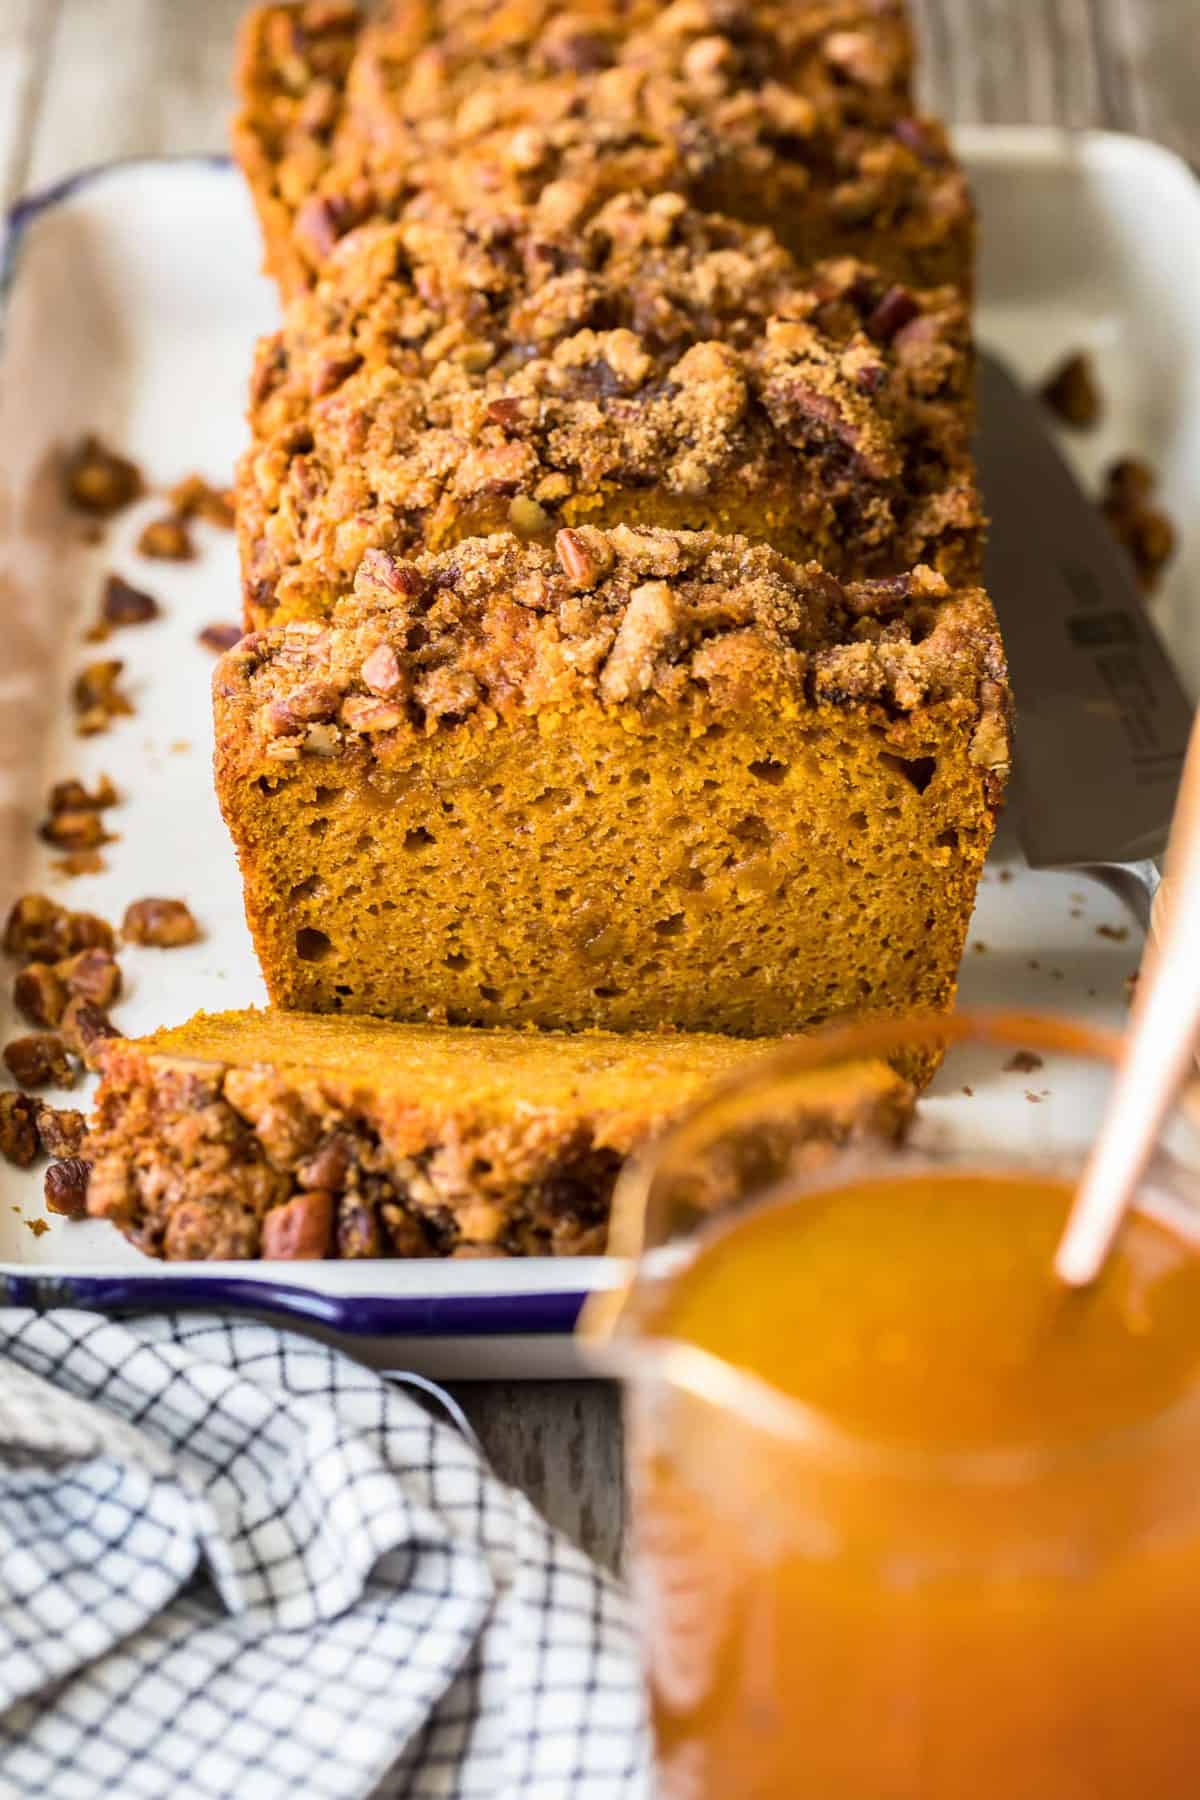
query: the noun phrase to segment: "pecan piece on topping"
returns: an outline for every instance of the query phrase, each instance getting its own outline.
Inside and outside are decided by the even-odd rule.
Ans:
[[[121,969],[110,951],[100,946],[84,950],[57,965],[56,973],[70,995],[84,998],[103,1008],[112,1005],[120,995],[122,984]]]
[[[33,962],[19,972],[14,980],[13,1001],[18,1011],[33,1025],[49,1029],[58,1027],[69,998],[67,990],[56,969],[45,963]]]
[[[122,925],[122,935],[127,942],[156,947],[179,947],[196,941],[199,936],[198,926],[186,903],[177,899],[147,897],[129,904],[125,912]]]
[[[340,1191],[344,1186],[353,1161],[352,1145],[344,1135],[335,1134],[296,1168],[296,1179],[299,1187]]]
[[[334,1220],[334,1196],[326,1190],[312,1189],[295,1195],[292,1199],[270,1209],[264,1216],[262,1226],[262,1257],[268,1260],[319,1260],[329,1255],[332,1247]]]
[[[68,457],[64,469],[64,484],[66,496],[70,504],[83,511],[102,516],[112,515],[139,498],[144,491],[143,477],[135,464],[111,451],[95,435],[88,435]]]
[[[44,1197],[47,1210],[56,1214],[77,1219],[85,1217],[87,1213],[87,1193],[90,1174],[90,1164],[78,1156],[72,1156],[52,1162],[45,1172],[44,1185]]]
[[[869,334],[878,341],[889,342],[906,326],[919,316],[921,309],[918,300],[910,290],[896,283],[887,290],[872,311],[866,322],[866,328]]]
[[[151,559],[178,561],[192,560],[196,553],[195,546],[184,519],[174,514],[166,514],[147,523],[137,541],[138,554]]]
[[[314,399],[321,398],[335,390],[362,366],[362,357],[356,354],[339,357],[327,356],[317,361],[310,385],[310,393]]]
[[[38,1109],[37,1104],[26,1094],[9,1090],[0,1091],[0,1155],[19,1168],[29,1168],[36,1158],[39,1148],[39,1139],[36,1122]]]
[[[77,716],[77,730],[82,735],[92,735],[104,731],[115,717],[132,715],[133,707],[115,684],[124,667],[123,661],[105,658],[86,665],[76,678],[73,689],[73,703]]]
[[[489,421],[506,429],[514,427],[521,421],[524,409],[522,400],[516,396],[501,396],[489,402],[485,410]]]
[[[555,550],[557,559],[564,573],[574,586],[586,588],[594,584],[600,572],[596,561],[577,532],[568,528],[557,531],[555,539]]]
[[[339,691],[329,682],[314,680],[298,687],[285,697],[270,702],[264,710],[264,723],[269,736],[292,736],[309,723],[330,721],[337,713],[341,697]]]
[[[220,654],[232,648],[241,641],[243,635],[242,626],[232,623],[214,622],[201,629],[197,635],[197,641],[205,648],[215,653]]]
[[[197,473],[186,477],[168,491],[168,499],[175,515],[185,521],[198,517],[221,529],[232,530],[235,525],[235,515],[231,491],[214,486]]]
[[[333,197],[314,194],[305,199],[296,211],[293,222],[294,233],[314,261],[319,262],[328,256],[351,221],[352,211]]]
[[[41,1150],[50,1157],[60,1159],[78,1155],[88,1132],[84,1113],[78,1110],[57,1108],[44,1101],[25,1102],[35,1107],[35,1118],[37,1137]]]
[[[1077,429],[1088,430],[1097,425],[1103,413],[1103,401],[1091,359],[1085,352],[1078,352],[1070,356],[1055,369],[1040,388],[1040,399],[1064,423]]]
[[[341,721],[348,731],[367,734],[392,730],[402,724],[406,716],[403,707],[382,699],[363,696],[350,696],[343,702],[340,713]]]
[[[81,1058],[89,1069],[97,1068],[96,1054],[99,1044],[120,1035],[105,1012],[89,1000],[77,996],[68,1003],[61,1022],[62,1035],[70,1049]]]
[[[3,1049],[3,1062],[21,1088],[32,1089],[49,1086],[73,1087],[78,1076],[63,1039],[55,1033],[34,1033],[14,1040]]]
[[[360,666],[360,677],[371,693],[380,698],[389,698],[399,692],[403,684],[403,675],[395,652],[390,645],[381,643],[372,650]]]

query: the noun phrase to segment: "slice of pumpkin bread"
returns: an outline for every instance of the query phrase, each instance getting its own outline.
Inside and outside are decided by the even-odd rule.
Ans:
[[[407,7],[356,32],[351,9],[311,5],[261,7],[249,17],[241,37],[234,147],[259,211],[270,269],[287,298],[309,285],[341,235],[368,219],[394,218],[436,196],[460,207],[534,201],[548,187],[600,196],[625,190],[680,191],[701,207],[772,227],[803,263],[842,253],[864,257],[908,285],[971,284],[974,218],[968,187],[940,126],[912,111],[910,37],[900,9],[856,5],[731,7],[725,0],[689,0],[670,7]]]
[[[140,1249],[169,1260],[589,1253],[604,1250],[611,1190],[622,1162],[715,1081],[747,1068],[768,1047],[708,1036],[481,1033],[250,1010],[198,1017],[137,1042],[111,1041],[102,1047],[102,1078],[85,1154],[91,1162],[88,1212],[114,1222]],[[860,1129],[896,1136],[909,1116],[910,1090],[883,1064],[865,1064],[815,1078],[799,1114],[797,1140],[840,1142]]]
[[[329,622],[298,621],[249,636],[220,662],[215,677],[217,791],[242,864],[247,914],[272,1000],[286,1007],[466,1023],[784,1034],[839,1014],[947,1007],[1009,763],[1008,690],[992,606],[980,591],[952,591],[934,571],[850,584],[737,538],[621,528],[562,530],[553,549],[498,535],[405,562],[373,550]]]
[[[252,388],[252,442],[238,470],[238,516],[248,625],[325,613],[349,588],[366,551],[440,549],[465,537],[508,529],[548,541],[559,526],[628,523],[737,532],[835,572],[885,576],[926,563],[959,582],[978,579],[982,524],[969,447],[972,355],[966,303],[954,287],[911,294],[854,261],[825,264],[807,279],[770,233],[689,209],[677,194],[618,196],[569,229],[548,225],[536,208],[365,228],[342,243],[317,291],[292,306],[284,329],[260,344]]]

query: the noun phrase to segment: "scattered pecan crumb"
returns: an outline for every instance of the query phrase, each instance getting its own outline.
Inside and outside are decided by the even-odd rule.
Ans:
[[[76,678],[73,690],[73,702],[77,717],[77,730],[80,735],[94,735],[107,729],[113,718],[132,715],[134,709],[115,684],[125,664],[120,660],[106,659],[87,664]]]
[[[52,1029],[59,1025],[69,997],[67,990],[57,970],[44,962],[33,962],[21,970],[16,976],[13,989],[13,1000],[17,1009],[28,1022],[41,1028]]]
[[[971,947],[973,952],[977,954],[987,954],[989,947],[985,941],[980,940],[976,940]]]
[[[96,1069],[96,1050],[101,1043],[120,1035],[105,1012],[89,1000],[78,996],[71,999],[64,1012],[61,1022],[61,1033],[68,1047],[80,1057],[89,1069]]]
[[[26,1220],[25,1223],[35,1238],[39,1238],[50,1230],[49,1224],[44,1219],[39,1218],[31,1220]]]
[[[13,1040],[3,1050],[4,1063],[19,1086],[28,1089],[50,1086],[73,1087],[76,1080],[76,1070],[62,1038],[54,1033],[40,1032]]]
[[[84,1113],[78,1110],[57,1108],[44,1101],[26,1103],[36,1105],[35,1118],[37,1138],[42,1152],[56,1160],[78,1155],[86,1136],[87,1127]]]
[[[47,804],[49,813],[86,809],[102,811],[118,803],[119,797],[118,790],[107,775],[102,774],[98,777],[95,792],[89,792],[84,784],[74,777],[52,785]]]
[[[1040,1104],[1042,1100],[1043,1096],[1035,1093],[1027,1089],[1024,1096],[1027,1102],[1034,1104]]]
[[[137,550],[142,556],[152,559],[175,561],[192,560],[197,552],[185,519],[175,514],[168,514],[146,523],[137,541]]]
[[[79,1156],[70,1156],[64,1159],[52,1162],[45,1172],[44,1185],[44,1197],[47,1210],[55,1214],[72,1218],[84,1218],[87,1212],[87,1192],[91,1165]]]
[[[91,947],[58,964],[55,972],[70,996],[78,996],[102,1007],[112,1006],[120,995],[122,986],[121,970],[112,953],[103,947]]]
[[[136,464],[108,449],[98,437],[88,434],[67,458],[64,470],[64,489],[69,503],[82,511],[109,517],[139,498],[145,490],[144,480]]]
[[[130,904],[125,913],[122,926],[122,935],[127,942],[158,947],[178,947],[195,942],[199,935],[198,926],[186,903],[181,900],[149,897]]]
[[[68,921],[68,953],[95,947],[113,950],[115,946],[115,936],[112,928],[106,921],[94,914],[82,912],[72,912],[67,915]]]
[[[1103,414],[1103,401],[1091,357],[1085,352],[1076,352],[1066,358],[1049,376],[1040,390],[1040,398],[1052,412],[1067,425],[1080,430],[1090,430],[1098,424]]]
[[[1005,1072],[1033,1072],[1044,1066],[1043,1058],[1039,1055],[1028,1050],[1022,1049],[1016,1052],[1004,1066]]]
[[[102,594],[100,620],[104,627],[119,627],[148,622],[160,616],[161,608],[154,596],[135,587],[113,572],[107,578]]]
[[[0,1092],[0,1155],[17,1167],[28,1168],[37,1157],[39,1145],[39,1135],[37,1129],[37,1103],[24,1093],[5,1090]]]
[[[1125,926],[1114,927],[1110,925],[1102,924],[1095,927],[1096,935],[1107,940],[1118,943],[1124,943],[1129,939],[1130,933],[1129,928]]]
[[[6,954],[25,963],[38,962],[56,963],[76,951],[96,946],[113,949],[114,937],[111,927],[94,914],[69,911],[45,895],[34,893],[20,897],[11,908],[4,930],[3,949]]]
[[[1001,883],[1010,883],[1014,877],[1011,869],[1007,867],[1002,867],[999,871],[998,878]]]
[[[1137,459],[1125,458],[1112,465],[1106,475],[1100,501],[1102,512],[1114,536],[1130,555],[1141,590],[1148,595],[1153,592],[1166,565],[1174,554],[1178,537],[1171,519],[1154,501],[1157,485],[1157,475],[1150,465]]]
[[[66,850],[93,850],[113,840],[113,834],[108,832],[99,813],[90,809],[53,813],[39,826],[39,834],[44,841]]]
[[[234,623],[214,622],[201,629],[197,634],[197,641],[205,648],[215,653],[220,654],[236,645],[243,635],[242,627]]]
[[[106,872],[110,866],[98,850],[70,851],[66,856],[54,859],[51,866],[56,873],[68,878],[74,878]]]
[[[198,474],[190,474],[168,491],[168,498],[175,515],[184,520],[200,517],[218,528],[232,530],[235,524],[235,515],[231,489],[215,487]]]
[[[973,1087],[964,1084],[961,1091],[966,1097],[974,1097],[974,1091]]]

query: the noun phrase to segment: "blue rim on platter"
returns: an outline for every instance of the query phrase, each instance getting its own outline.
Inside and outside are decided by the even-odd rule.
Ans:
[[[570,1335],[587,1294],[584,1289],[551,1289],[510,1294],[496,1293],[401,1295],[331,1293],[237,1276],[223,1263],[220,1273],[180,1276],[134,1272],[95,1276],[8,1269],[0,1270],[0,1305],[47,1311],[74,1307],[106,1313],[213,1308],[246,1311],[277,1321],[318,1326],[349,1337],[447,1338]],[[132,157],[86,167],[16,201],[7,212],[0,268],[0,337],[9,295],[18,274],[22,242],[32,222],[94,182],[133,168],[178,166],[229,172],[232,160],[220,154]]]

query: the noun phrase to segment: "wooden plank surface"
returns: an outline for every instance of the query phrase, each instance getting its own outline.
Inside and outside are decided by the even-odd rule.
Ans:
[[[6,199],[83,166],[122,156],[224,149],[229,104],[228,71],[234,25],[245,0],[0,0],[0,193]],[[1192,0],[912,0],[924,46],[923,89],[928,104],[952,120],[1103,126],[1156,137],[1200,165],[1200,108],[1194,100],[1197,13]],[[532,1495],[554,1521],[605,1562],[618,1563],[624,1516],[617,1396],[602,1383],[467,1384],[458,1391],[498,1470]]]

